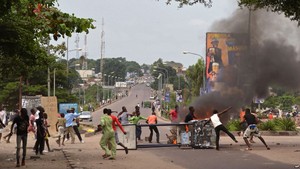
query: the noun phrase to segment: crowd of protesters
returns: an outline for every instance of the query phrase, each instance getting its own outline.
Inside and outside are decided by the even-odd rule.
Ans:
[[[10,143],[10,140],[14,133],[16,135],[16,167],[24,166],[27,152],[27,140],[32,132],[35,143],[33,146],[33,150],[37,156],[42,155],[47,152],[52,152],[52,149],[50,148],[49,137],[51,137],[50,132],[48,128],[50,127],[47,114],[42,106],[39,106],[30,110],[30,115],[29,117],[27,109],[23,108],[20,110],[16,109],[12,114],[7,114],[1,107],[0,114],[0,142],[2,139],[2,134],[6,126],[9,131],[10,132],[3,137],[6,143]],[[72,141],[73,144],[75,139],[73,133],[76,133],[80,139],[78,140],[82,143],[84,143],[78,131],[79,124],[75,126],[73,122],[78,120],[75,119],[81,114],[76,113],[73,108],[66,111],[70,113],[65,115],[62,113],[57,121],[56,126],[58,133],[57,140],[57,144],[64,145],[66,134],[71,133]],[[47,150],[44,149],[46,144]]]
[[[32,133],[35,140],[36,140],[33,149],[36,155],[44,155],[45,152],[51,152],[49,141],[50,133],[48,129],[50,126],[48,121],[48,117],[43,107],[39,106],[30,110],[30,118],[28,115],[27,109],[15,110],[13,114],[9,118],[5,117],[6,113],[1,108],[0,113],[0,141],[2,137],[3,129],[7,126],[9,126],[10,132],[3,137],[8,144],[11,137],[15,132],[16,136],[16,167],[25,166],[26,153],[28,134]],[[104,151],[103,158],[112,160],[116,160],[116,149],[117,145],[121,146],[128,155],[128,148],[121,142],[117,130],[117,126],[125,136],[127,132],[122,125],[132,124],[136,124],[136,137],[137,141],[144,141],[141,139],[142,129],[140,125],[138,125],[142,119],[149,125],[150,134],[148,138],[149,143],[152,143],[154,130],[156,137],[156,142],[160,144],[160,133],[156,125],[158,121],[156,114],[156,109],[152,104],[152,113],[147,117],[141,116],[140,107],[138,103],[135,107],[135,111],[131,113],[128,112],[125,106],[122,107],[122,111],[118,113],[114,116],[111,109],[104,108],[103,111],[98,128],[95,132],[99,131],[103,134],[100,141],[100,146]],[[55,126],[57,132],[56,143],[60,146],[65,146],[65,142],[71,137],[71,144],[75,144],[75,133],[78,138],[79,142],[84,143],[78,128],[80,125],[78,118],[80,113],[75,112],[75,108],[67,109],[67,114],[60,113]],[[250,113],[250,109],[245,109],[243,108],[240,114],[240,120],[243,130],[239,133],[242,135],[248,150],[252,150],[251,143],[253,143],[252,137],[255,136],[259,138],[269,151],[270,149],[258,130],[256,125],[258,121],[256,114]],[[231,137],[234,142],[238,142],[234,135],[227,130],[220,120],[221,115],[229,110],[229,108],[223,111],[213,110],[212,113],[213,115],[207,119],[205,125],[211,122],[216,134],[216,149],[219,150],[219,140],[220,130],[226,133]],[[180,117],[179,106],[176,105],[174,110],[170,111],[169,116],[172,124],[180,122],[179,115]],[[195,115],[195,108],[191,105],[189,108],[189,112],[182,121],[187,123],[198,118]],[[45,151],[45,143],[47,147]]]

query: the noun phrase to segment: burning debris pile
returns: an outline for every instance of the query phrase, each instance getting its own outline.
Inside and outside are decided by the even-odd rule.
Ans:
[[[218,90],[209,93],[198,98],[192,105],[196,110],[196,116],[199,118],[205,118],[211,115],[212,110],[215,109],[221,110],[229,106],[236,108],[229,113],[230,117],[239,115],[237,111],[244,105],[249,105],[255,97],[262,98],[268,95],[270,86],[279,86],[283,88],[295,90],[299,88],[300,84],[300,66],[299,57],[300,47],[298,43],[300,37],[299,30],[296,22],[292,22],[280,14],[260,10],[249,13],[249,9],[239,9],[229,18],[214,23],[211,30],[214,32],[223,32],[236,34],[236,36],[241,35],[238,39],[247,46],[245,50],[241,51],[237,64],[230,65],[222,67],[220,85],[218,85]]]

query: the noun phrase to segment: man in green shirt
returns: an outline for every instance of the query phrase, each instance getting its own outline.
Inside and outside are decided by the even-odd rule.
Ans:
[[[103,111],[103,115],[104,114],[101,118],[100,125],[101,125],[103,134],[101,138],[100,143],[101,148],[105,151],[105,155],[104,153],[103,158],[106,158],[111,157],[108,159],[113,160],[115,160],[116,154],[116,144],[114,131],[112,125],[112,119],[111,117],[107,115],[108,109],[105,108]],[[108,146],[108,145],[110,145],[111,151]]]
[[[140,116],[140,113],[139,108],[136,108],[136,111],[134,116],[129,119],[129,122],[133,124],[136,124],[137,125],[140,119],[141,120],[148,120],[144,117]],[[136,136],[138,140],[141,140],[141,136],[142,132],[141,126],[137,126],[136,129]]]

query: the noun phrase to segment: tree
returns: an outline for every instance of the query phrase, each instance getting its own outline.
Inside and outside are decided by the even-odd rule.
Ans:
[[[203,73],[201,73],[205,70],[205,66],[204,63],[202,59],[198,59],[198,62],[194,65],[190,66],[187,70],[186,75],[188,79],[189,82],[190,80],[191,90],[193,91],[191,91],[194,96],[198,96],[199,92],[200,94],[200,89],[201,85],[203,88]]]
[[[142,66],[141,64],[141,69],[145,70],[144,71],[144,73],[147,73],[150,69],[150,65],[143,64]]]
[[[299,11],[300,5],[300,1],[296,0],[286,0],[282,1],[276,0],[278,1],[272,0],[240,0],[239,2],[239,6],[243,7],[252,8],[255,10],[258,9],[265,9],[273,11],[271,12],[283,13],[287,17],[298,22],[298,25],[300,25],[300,9]]]
[[[47,82],[45,79],[47,72],[47,68],[52,66],[55,62],[56,57],[50,54],[50,49],[48,44],[50,39],[50,34],[56,41],[59,37],[70,36],[72,32],[82,32],[84,31],[88,33],[88,29],[93,28],[92,19],[82,19],[62,12],[55,7],[56,0],[34,0],[3,0],[0,5],[0,70],[2,82],[7,82],[2,86],[4,87],[10,84],[9,83],[14,82],[18,83],[21,88],[25,81],[24,92],[44,94],[45,85]],[[29,86],[26,84],[31,84],[31,80],[34,80],[33,76],[37,73],[41,75],[36,79],[41,79],[35,88],[34,85]],[[1,96],[2,101],[7,99]],[[19,101],[21,96],[21,90],[20,89]],[[12,88],[6,88],[13,90]]]
[[[238,2],[239,6],[244,7],[250,8],[255,10],[258,9],[265,9],[273,11],[272,12],[282,13],[286,14],[284,15],[289,18],[298,22],[298,25],[300,25],[300,10],[299,12],[300,5],[300,1],[296,0],[246,0],[239,0]],[[211,0],[167,0],[166,4],[171,4],[171,2],[176,1],[174,2],[179,3],[179,7],[183,7],[185,5],[194,5],[198,3],[202,4],[207,7],[211,7],[213,1]]]
[[[181,7],[185,5],[193,5],[198,3],[202,3],[204,6],[211,7],[212,5],[212,0],[167,0],[166,4],[167,2],[167,4],[171,4],[172,1],[174,1],[178,3],[179,3],[179,7]]]
[[[118,57],[120,58],[105,58],[104,61],[103,69],[103,73],[107,75],[113,75],[115,77],[119,77],[125,80],[127,63],[125,58]]]

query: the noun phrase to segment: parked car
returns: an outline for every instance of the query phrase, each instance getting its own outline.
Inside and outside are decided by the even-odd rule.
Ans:
[[[89,111],[83,111],[79,117],[78,117],[80,121],[81,121],[85,120],[92,121],[92,113]]]
[[[151,100],[153,100],[157,97],[152,95],[148,98]]]

